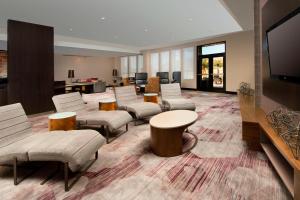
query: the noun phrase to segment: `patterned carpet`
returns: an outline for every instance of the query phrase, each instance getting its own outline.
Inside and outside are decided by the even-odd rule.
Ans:
[[[158,157],[153,154],[149,146],[150,129],[148,124],[136,126],[130,125],[129,131],[116,140],[100,149],[99,158],[69,192],[64,192],[62,175],[58,174],[44,185],[39,185],[55,168],[54,164],[45,166],[17,186],[13,185],[11,168],[2,167],[0,171],[0,199],[37,199],[41,200],[60,199],[74,200],[85,199],[118,200],[139,200],[150,199],[157,200],[164,199],[168,200],[197,199],[205,200],[234,199],[252,199],[262,200],[266,199],[279,200],[290,199],[290,196],[263,153],[248,150],[241,139],[241,120],[237,98],[233,95],[187,91],[183,93],[187,98],[191,98],[197,104],[198,121],[189,128],[199,139],[198,143],[192,151],[180,156],[169,158]],[[30,118],[34,126],[34,130],[39,132],[47,129],[47,115]],[[110,97],[113,93],[109,92],[102,94],[83,96],[91,108],[97,108],[97,99]],[[184,143],[187,147],[191,142],[190,137],[185,137]]]

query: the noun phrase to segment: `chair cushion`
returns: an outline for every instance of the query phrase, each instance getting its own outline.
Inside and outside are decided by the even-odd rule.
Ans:
[[[33,138],[35,144],[31,146],[28,151],[28,155],[29,161],[50,161],[69,162],[69,166],[72,171],[76,171],[80,169],[103,144],[105,144],[105,138],[96,131],[92,130],[75,130],[71,131],[56,131],[36,134]]]
[[[128,112],[124,111],[96,111],[94,112],[90,112],[78,116],[78,120],[82,121],[85,120],[87,125],[95,126],[104,125],[108,126],[111,132],[112,131],[116,130],[123,126],[132,121],[132,117],[131,116]]]
[[[163,102],[170,110],[190,110],[194,111],[196,108],[196,107],[193,101],[189,99],[181,98],[176,98],[174,99],[164,99]]]
[[[14,158],[17,158],[18,161],[28,161],[27,149],[28,148],[24,146],[27,144],[27,145],[29,144],[23,141],[24,140],[20,140],[0,148],[0,164],[12,164]]]
[[[134,103],[126,105],[126,107],[127,111],[132,112],[136,115],[137,118],[142,118],[152,116],[158,114],[162,112],[161,107],[160,108],[159,104],[148,102],[141,102],[137,103]]]

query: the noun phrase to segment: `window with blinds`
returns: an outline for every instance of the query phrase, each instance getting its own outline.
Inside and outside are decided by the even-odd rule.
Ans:
[[[169,55],[169,51],[163,51],[165,52],[161,52],[160,55],[160,72],[169,72],[169,62],[170,60]]]
[[[137,72],[137,56],[129,56],[129,77],[135,77],[135,73]]]
[[[151,53],[150,56],[150,64],[151,72],[151,76],[156,76],[156,74],[159,70],[159,54],[157,53]]]
[[[138,55],[138,70],[137,68],[138,72],[144,72],[144,68],[143,64],[144,66],[143,61],[143,55]]]
[[[192,79],[194,79],[194,48],[192,47],[188,47],[190,48],[184,48],[183,51],[183,79],[187,80]]]
[[[121,64],[120,69],[121,67],[120,71],[121,69],[121,75],[123,78],[127,78],[128,76],[128,57],[121,57]]]
[[[135,73],[138,72],[142,72],[144,71],[143,62],[143,55],[137,55],[135,56],[125,56],[121,57],[121,76],[124,78],[131,77],[135,77]]]
[[[177,71],[181,71],[181,50],[179,49],[175,49],[177,50],[172,50],[171,53],[171,70],[172,72]]]

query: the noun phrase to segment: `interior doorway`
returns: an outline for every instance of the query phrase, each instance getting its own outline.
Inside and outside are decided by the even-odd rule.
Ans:
[[[223,43],[219,43],[199,46],[197,48],[197,89],[203,91],[226,92],[226,47],[225,42],[221,42]]]

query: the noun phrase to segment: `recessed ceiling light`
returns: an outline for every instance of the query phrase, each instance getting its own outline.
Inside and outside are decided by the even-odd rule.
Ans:
[[[101,19],[100,17],[101,21],[105,21],[106,17],[101,17]]]
[[[73,31],[72,27],[71,29],[70,27],[69,31]]]
[[[145,27],[144,32],[148,32],[148,29],[146,28]]]
[[[188,18],[188,21],[193,21],[193,18]]]

